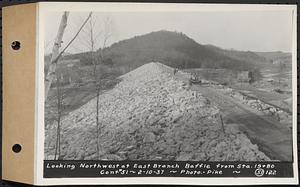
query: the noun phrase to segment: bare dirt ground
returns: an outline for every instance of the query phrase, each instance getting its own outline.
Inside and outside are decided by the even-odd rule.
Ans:
[[[203,96],[207,98],[214,104],[218,106],[218,107],[224,115],[225,123],[234,123],[239,124],[239,129],[249,136],[251,141],[258,144],[261,151],[263,151],[266,155],[275,160],[288,161],[292,160],[292,137],[291,129],[281,124],[277,121],[265,115],[259,111],[249,107],[249,106],[240,103],[234,99],[230,97],[219,92],[213,87],[197,85],[193,85],[190,89],[200,92]]]

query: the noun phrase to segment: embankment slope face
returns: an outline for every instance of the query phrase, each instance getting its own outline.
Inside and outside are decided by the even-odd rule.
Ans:
[[[159,63],[152,62],[144,65],[122,76],[122,81],[111,90],[101,95],[99,101],[100,107],[99,116],[101,128],[99,130],[100,157],[98,159],[96,151],[97,145],[96,106],[96,98],[66,116],[62,121],[61,150],[60,159],[90,159],[113,160],[156,160],[223,161],[253,161],[270,160],[265,154],[259,151],[257,146],[252,144],[246,136],[235,128],[233,124],[225,124],[225,131],[223,131],[219,116],[219,109],[211,105],[209,101],[197,92],[190,90],[187,84],[173,77],[172,69]],[[45,145],[45,159],[53,159],[55,150],[56,130],[55,123],[46,130],[46,142],[51,142]]]

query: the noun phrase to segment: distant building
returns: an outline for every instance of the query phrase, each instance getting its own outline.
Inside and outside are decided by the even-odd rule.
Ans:
[[[273,59],[272,64],[277,65],[279,65],[283,62],[280,60],[274,60]]]
[[[69,60],[63,60],[59,61],[58,65],[64,67],[68,67],[79,66],[80,64],[80,59],[71,59]]]
[[[238,72],[237,76],[237,80],[240,82],[246,82],[248,83],[253,82],[254,78],[253,72],[251,71],[241,71],[239,72]]]
[[[80,72],[80,60],[78,59],[73,59],[71,60],[63,60],[58,63],[57,70],[58,75],[60,79],[60,83],[63,85],[67,85],[76,83],[80,83],[82,80]]]

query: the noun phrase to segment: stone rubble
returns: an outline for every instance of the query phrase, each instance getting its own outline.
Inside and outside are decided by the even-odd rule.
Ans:
[[[112,89],[101,95],[99,100],[100,106],[99,118],[101,127],[99,130],[100,158],[97,158],[96,150],[97,142],[97,130],[95,122],[96,108],[96,97],[78,109],[71,112],[62,120],[61,151],[61,159],[67,160],[82,159],[89,160],[93,159],[110,160],[143,160],[218,161],[259,161],[270,160],[265,154],[259,151],[257,145],[252,144],[246,135],[240,132],[234,124],[225,124],[225,132],[222,131],[218,108],[210,104],[200,93],[190,90],[186,82],[174,79],[172,69],[159,63],[152,62],[144,65],[122,76],[123,80]],[[56,123],[46,128],[45,159],[53,159],[55,148]]]

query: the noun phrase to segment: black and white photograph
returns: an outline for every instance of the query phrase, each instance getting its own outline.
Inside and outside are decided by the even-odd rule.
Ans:
[[[256,162],[293,162],[293,114],[293,93],[292,72],[294,16],[294,12],[289,9],[277,11],[251,10],[246,9],[231,11],[212,10],[208,11],[182,11],[179,7],[177,11],[109,11],[53,11],[45,13],[44,40],[44,83],[45,87],[44,116],[44,160],[73,161],[79,160],[108,161],[187,161],[220,162],[233,161]]]

